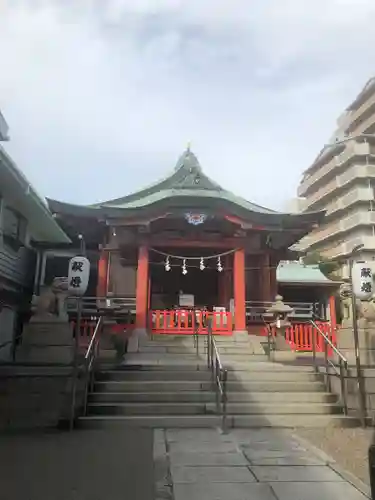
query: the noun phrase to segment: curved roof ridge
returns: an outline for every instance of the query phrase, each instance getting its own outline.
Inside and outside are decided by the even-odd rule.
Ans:
[[[218,184],[213,181],[205,174],[204,174],[201,166],[195,154],[188,147],[180,156],[177,161],[173,171],[162,179],[159,180],[140,190],[121,197],[94,204],[93,206],[99,207],[113,204],[130,202],[140,198],[148,196],[158,191],[162,190],[179,181],[183,181],[183,174],[192,174],[194,173],[199,176],[204,178],[217,189],[223,189]],[[183,185],[178,187],[183,188]]]

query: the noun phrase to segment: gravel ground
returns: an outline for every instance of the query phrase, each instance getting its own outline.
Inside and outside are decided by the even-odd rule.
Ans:
[[[310,428],[308,429],[295,429],[295,433],[308,441],[316,447],[321,449],[335,460],[340,467],[353,474],[365,483],[369,484],[368,458],[367,455],[369,446],[373,438],[374,429],[351,428]]]

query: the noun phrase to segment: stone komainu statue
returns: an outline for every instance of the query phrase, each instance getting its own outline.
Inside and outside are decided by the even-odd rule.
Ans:
[[[339,293],[341,301],[341,309],[342,317],[343,321],[348,320],[352,321],[352,291],[350,283],[344,283],[340,286]],[[375,322],[375,293],[369,300],[363,301],[365,300],[356,299],[356,305],[357,315],[359,320],[364,320],[367,322]]]
[[[68,316],[66,310],[66,299],[68,296],[68,277],[55,277],[50,287],[45,287],[39,296],[33,298],[32,307],[33,316],[32,320],[37,321],[43,318],[52,320],[57,319],[63,321],[68,321]]]

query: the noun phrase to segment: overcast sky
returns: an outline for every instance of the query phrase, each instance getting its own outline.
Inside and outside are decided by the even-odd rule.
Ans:
[[[122,196],[154,181],[171,171],[189,140],[205,172],[223,186],[252,201],[281,210],[286,201],[294,196],[303,170],[307,168],[334,131],[336,119],[375,72],[375,0],[0,0],[0,107],[10,126],[11,141],[4,145],[39,192],[46,196],[74,203],[91,203]]]

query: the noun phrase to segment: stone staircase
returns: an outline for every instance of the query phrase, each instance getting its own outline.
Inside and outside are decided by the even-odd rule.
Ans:
[[[125,363],[120,366],[103,368],[97,373],[93,392],[89,394],[88,413],[79,420],[80,425],[86,427],[100,427],[117,424],[138,425],[150,427],[213,427],[221,425],[221,417],[216,414],[216,396],[207,365],[205,337],[199,338],[199,354],[197,355],[192,337],[173,337],[165,335],[142,343],[137,353],[127,355]],[[228,401],[227,410],[229,427],[301,427],[358,426],[357,420],[343,415],[336,396],[326,392],[323,381],[310,366],[301,366],[287,362],[281,363],[269,362],[258,344],[251,342],[251,336],[238,341],[232,337],[217,337],[217,343],[223,365],[228,369]]]

